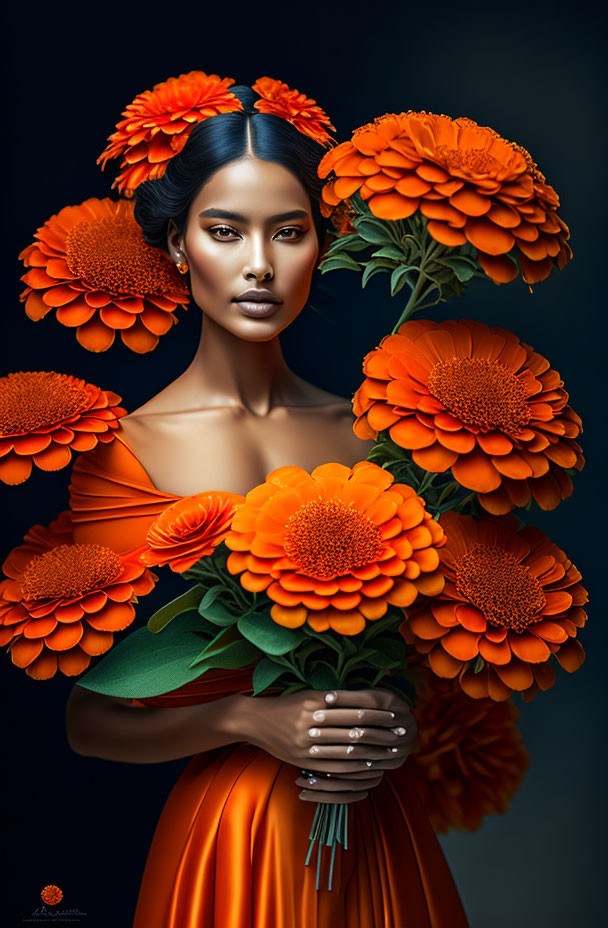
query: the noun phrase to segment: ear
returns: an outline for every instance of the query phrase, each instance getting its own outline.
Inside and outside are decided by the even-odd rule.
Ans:
[[[183,259],[185,255],[183,237],[179,232],[178,228],[173,220],[169,220],[167,235],[167,249],[173,261],[176,262]]]

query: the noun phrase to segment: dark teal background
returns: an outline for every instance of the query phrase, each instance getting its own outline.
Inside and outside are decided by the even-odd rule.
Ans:
[[[600,23],[591,3],[425,4],[292,3],[277,4],[101,3],[26,4],[11,11],[6,38],[8,98],[1,118],[11,156],[4,173],[5,286],[2,331],[2,373],[27,369],[65,371],[117,392],[131,411],[172,380],[189,364],[199,338],[200,312],[193,305],[153,353],[139,357],[118,343],[107,353],[89,354],[50,316],[34,325],[18,302],[20,266],[15,257],[39,225],[65,205],[108,194],[113,173],[102,174],[94,163],[124,106],[139,92],[164,79],[197,68],[248,83],[263,75],[280,78],[318,101],[332,117],[341,139],[374,116],[411,108],[470,117],[526,147],[562,199],[560,213],[572,230],[573,262],[530,291],[520,280],[501,287],[479,280],[467,295],[433,311],[433,318],[473,318],[509,328],[544,355],[561,374],[585,426],[583,444],[588,461],[571,498],[553,512],[528,514],[578,564],[591,595],[590,620],[580,637],[589,656],[577,674],[560,673],[555,687],[522,708],[521,729],[532,758],[531,768],[507,815],[486,820],[476,834],[457,833],[441,839],[473,928],[595,928],[604,922],[601,803],[604,797],[605,576],[606,343],[604,282],[606,277],[605,116],[601,109]],[[64,905],[83,911],[82,928],[129,928],[149,844],[163,804],[186,761],[155,765],[125,765],[78,757],[66,745],[63,708],[73,681],[59,676],[47,682],[34,682],[2,656],[4,845],[8,851],[0,924],[15,928],[38,906],[40,888],[53,881],[64,889]],[[308,307],[284,337],[285,352],[296,372],[327,389],[349,396],[360,383],[362,357],[394,325],[404,297],[388,298],[388,279],[377,276],[363,292],[356,275],[336,271],[323,277],[335,300],[318,315]],[[34,522],[46,523],[68,504],[69,468],[52,475],[36,471],[24,486],[0,488],[2,508],[1,556],[5,556]],[[140,608],[141,621],[168,595],[166,582]]]

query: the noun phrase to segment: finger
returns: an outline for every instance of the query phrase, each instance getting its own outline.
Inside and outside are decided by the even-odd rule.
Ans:
[[[299,798],[304,801],[328,803],[326,804],[342,803],[346,804],[364,799],[368,797],[368,791],[357,792],[341,791],[334,793],[323,792],[318,790],[312,790],[304,789],[299,794]]]
[[[313,744],[308,751],[308,756],[320,759],[340,759],[351,758],[354,760],[377,760],[387,758],[387,751],[391,754],[397,754],[401,749],[395,745],[393,746],[384,746],[369,744],[360,744],[356,745],[338,744]]]
[[[362,724],[389,728],[396,725],[405,718],[410,718],[405,714],[383,709],[363,708],[328,708],[314,711],[311,715],[311,726],[320,723],[326,726],[350,728]]]
[[[305,788],[333,792],[345,790],[352,791],[363,791],[377,786],[382,781],[384,774],[380,771],[372,776],[368,773],[367,775],[362,775],[356,782],[356,790],[354,788],[352,779],[343,777],[334,777],[328,778],[320,775],[317,777],[308,777],[300,776],[295,781],[296,785]]]
[[[407,729],[400,727],[388,730],[376,727],[335,728],[324,726],[315,726],[308,730],[309,737],[317,743],[342,743],[351,745],[360,743],[392,746],[401,743],[407,734]]]
[[[338,708],[351,707],[356,708],[365,707],[392,711],[391,703],[398,697],[390,691],[378,688],[370,689],[344,690],[332,690],[324,693],[324,702],[326,707]]]

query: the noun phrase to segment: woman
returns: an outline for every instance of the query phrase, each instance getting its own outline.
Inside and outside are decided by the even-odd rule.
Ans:
[[[75,685],[69,700],[67,718],[69,744],[79,753],[127,762],[150,763],[194,755],[169,798],[157,828],[141,886],[133,928],[339,928],[459,928],[467,924],[449,869],[403,764],[415,741],[415,723],[408,702],[385,689],[327,694],[311,690],[280,697],[251,698],[250,679],[237,673],[214,675],[183,692],[140,703],[98,695]],[[297,317],[307,301],[323,232],[316,167],[324,150],[285,119],[255,110],[256,93],[249,87],[232,87],[244,110],[213,116],[196,127],[160,179],[148,181],[137,189],[136,215],[147,243],[168,249],[179,270],[188,270],[192,299],[203,311],[202,335],[193,361],[178,379],[122,421],[117,440],[81,457],[74,468],[71,490],[76,542],[98,541],[123,551],[139,546],[153,518],[171,501],[209,489],[245,493],[276,467],[293,463],[310,470],[328,460],[351,466],[366,457],[370,445],[353,436],[351,402],[307,383],[287,368],[278,336]],[[338,852],[333,891],[315,888],[315,867],[305,865],[310,827],[317,802],[357,803],[349,830],[349,847]],[[312,782],[299,776],[302,766],[318,773]]]

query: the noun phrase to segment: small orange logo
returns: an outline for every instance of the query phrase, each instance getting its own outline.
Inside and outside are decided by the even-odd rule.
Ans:
[[[63,892],[59,887],[53,884],[51,884],[44,887],[40,894],[42,901],[46,904],[53,906],[59,904],[63,897]]]

